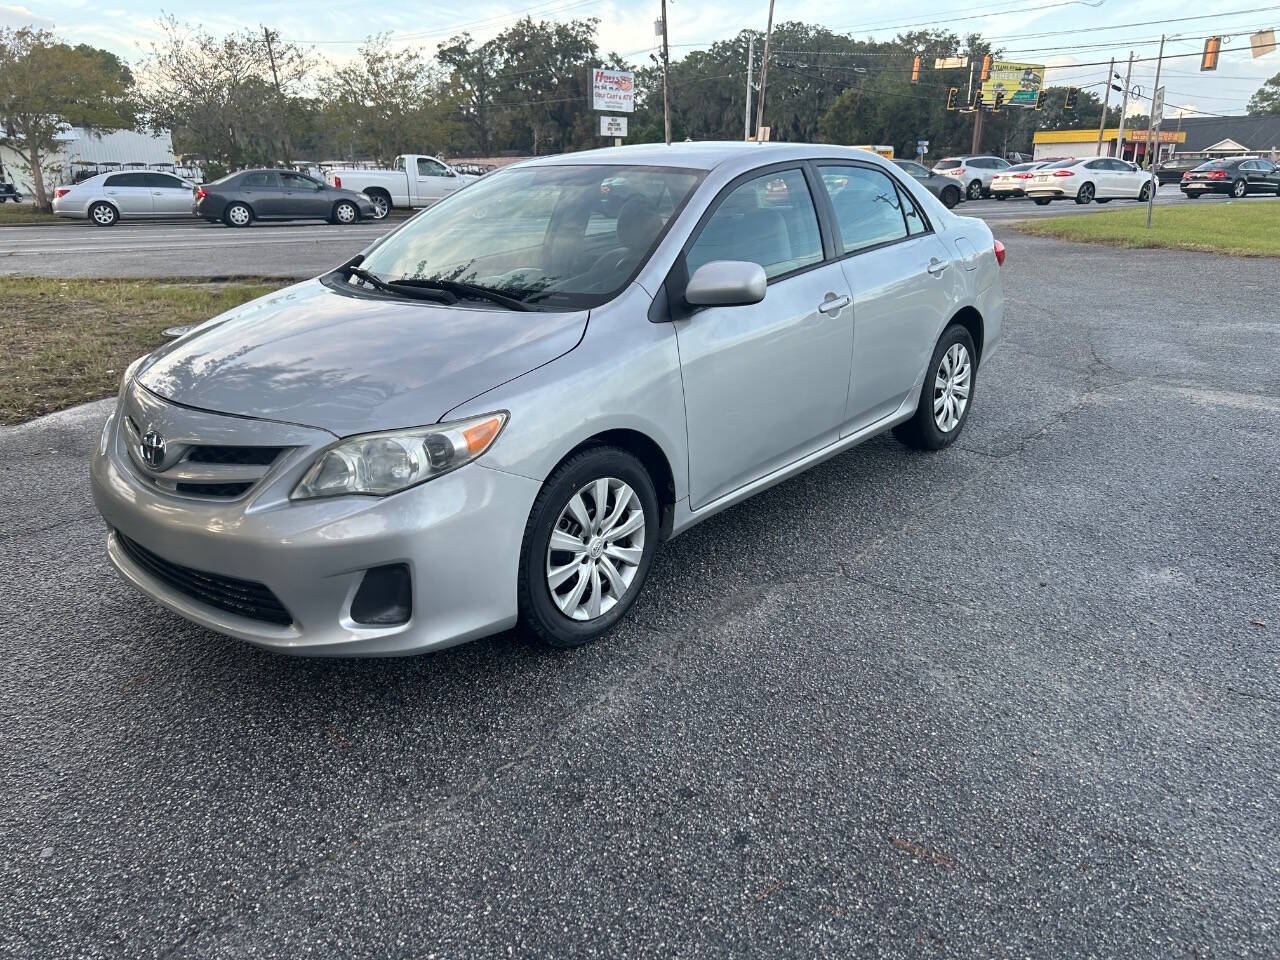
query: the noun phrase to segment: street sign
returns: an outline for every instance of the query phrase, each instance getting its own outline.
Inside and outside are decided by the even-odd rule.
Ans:
[[[916,151],[917,155],[923,156],[928,152],[929,146],[929,140],[917,140]]]
[[[771,127],[767,125],[762,125],[757,128],[756,138],[756,142],[769,142],[771,135]]]
[[[953,69],[966,68],[969,64],[969,59],[966,55],[957,57],[935,58],[935,69]]]
[[[1165,87],[1161,86],[1155,90],[1153,97],[1153,102],[1149,125],[1153,127],[1158,128],[1163,118],[1165,103]]]
[[[606,116],[599,116],[599,135],[603,137],[611,137],[618,138],[627,136],[628,118],[619,116]]]
[[[602,68],[594,68],[592,72],[592,110],[630,113],[634,111],[634,73],[629,71],[614,70]]]

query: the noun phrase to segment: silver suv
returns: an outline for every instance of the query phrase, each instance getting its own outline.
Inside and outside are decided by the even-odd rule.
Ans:
[[[937,174],[953,178],[960,183],[968,199],[974,200],[991,195],[990,188],[995,175],[1011,166],[1009,162],[999,157],[987,155],[967,155],[941,159],[932,169]],[[999,195],[998,199],[1004,199],[1004,195]]]
[[[172,610],[212,629],[279,651],[314,654],[396,654],[442,647],[520,624],[549,644],[568,647],[595,639],[620,620],[642,589],[659,542],[774,484],[888,429],[913,447],[935,451],[957,440],[973,407],[976,379],[1001,337],[1003,247],[981,220],[957,216],[897,167],[865,151],[825,145],[689,143],[627,147],[540,158],[493,173],[416,216],[341,267],[223,314],[131,366],[91,464],[94,499],[108,527],[108,555],[124,578]]]

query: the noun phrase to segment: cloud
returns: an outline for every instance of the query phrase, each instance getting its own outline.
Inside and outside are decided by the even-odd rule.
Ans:
[[[54,22],[46,17],[38,15],[24,7],[13,5],[0,5],[0,28],[10,28],[33,27],[40,29],[50,29],[54,28]]]

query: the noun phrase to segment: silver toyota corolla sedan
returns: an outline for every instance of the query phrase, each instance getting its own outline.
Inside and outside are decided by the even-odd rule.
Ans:
[[[980,220],[958,217],[896,167],[865,151],[818,145],[688,143],[617,148],[533,160],[498,171],[417,216],[339,268],[216,317],[129,367],[91,466],[94,498],[109,527],[108,556],[127,580],[175,612],[214,630],[275,650],[311,654],[403,654],[444,647],[519,624],[551,645],[569,647],[600,637],[621,619],[641,591],[659,542],[789,476],[890,428],[908,445],[934,451],[955,441],[971,412],[978,372],[1000,340],[1003,248]]]

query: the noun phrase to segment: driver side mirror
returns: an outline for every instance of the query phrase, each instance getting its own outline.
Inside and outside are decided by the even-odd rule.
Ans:
[[[740,306],[759,303],[766,297],[767,279],[764,269],[754,262],[722,260],[706,263],[697,269],[687,283],[684,296],[687,303],[692,306]]]

